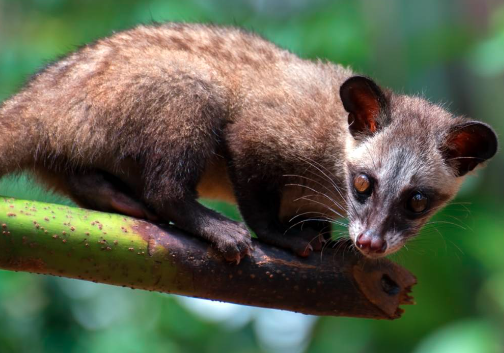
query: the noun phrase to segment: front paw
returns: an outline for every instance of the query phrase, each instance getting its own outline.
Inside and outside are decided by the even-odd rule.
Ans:
[[[241,259],[247,255],[250,255],[252,250],[252,243],[250,234],[246,226],[242,223],[230,221],[220,222],[218,227],[211,231],[215,234],[211,237],[214,239],[214,244],[217,249],[224,257],[227,261],[239,263]]]
[[[317,230],[310,228],[303,229],[297,229],[290,232],[287,232],[285,236],[289,238],[290,245],[290,249],[297,255],[302,257],[306,257],[310,255],[313,251],[321,251],[329,239],[322,233]]]

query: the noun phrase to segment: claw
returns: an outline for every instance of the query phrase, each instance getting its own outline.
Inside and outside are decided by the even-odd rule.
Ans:
[[[311,253],[312,251],[313,253],[313,248],[311,244],[307,244],[303,251],[299,254],[302,257],[308,257]]]

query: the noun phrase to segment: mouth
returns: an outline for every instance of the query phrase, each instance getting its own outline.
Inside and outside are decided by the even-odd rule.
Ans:
[[[368,248],[360,248],[359,245],[354,242],[355,247],[358,249],[361,254],[368,258],[373,259],[377,259],[385,257],[388,255],[388,252],[382,251],[384,252],[379,252],[373,251]]]

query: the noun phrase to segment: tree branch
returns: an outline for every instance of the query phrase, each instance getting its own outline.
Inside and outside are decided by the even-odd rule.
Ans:
[[[334,249],[325,249],[322,254],[312,254],[308,259],[301,259],[285,251],[254,241],[254,252],[238,265],[228,263],[205,242],[169,226],[161,227],[144,221],[122,216],[44,203],[0,198],[0,221],[2,229],[0,236],[0,268],[8,270],[32,272],[80,279],[110,284],[256,306],[289,310],[307,314],[392,319],[399,318],[403,311],[399,306],[413,303],[408,293],[417,280],[411,273],[386,259],[369,261],[351,249],[348,243],[341,243]]]

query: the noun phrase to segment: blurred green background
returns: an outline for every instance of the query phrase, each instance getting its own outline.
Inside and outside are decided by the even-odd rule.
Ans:
[[[417,305],[407,307],[403,318],[393,322],[343,318],[318,318],[283,312],[195,300],[58,278],[0,271],[0,352],[307,352],[459,352],[504,352],[504,155],[500,154],[486,168],[468,179],[456,200],[435,218],[436,223],[393,258],[418,276],[419,283],[413,290]],[[445,104],[452,112],[473,117],[492,124],[500,136],[504,130],[504,2],[495,0],[404,1],[396,0],[239,0],[131,1],[0,0],[0,101],[15,93],[32,73],[45,64],[89,41],[138,24],[159,21],[207,22],[238,25],[258,32],[274,42],[306,58],[321,58],[348,65],[396,91],[422,95],[433,101]],[[3,179],[0,186],[0,194],[23,198],[68,203],[66,199],[45,193],[23,177]]]

